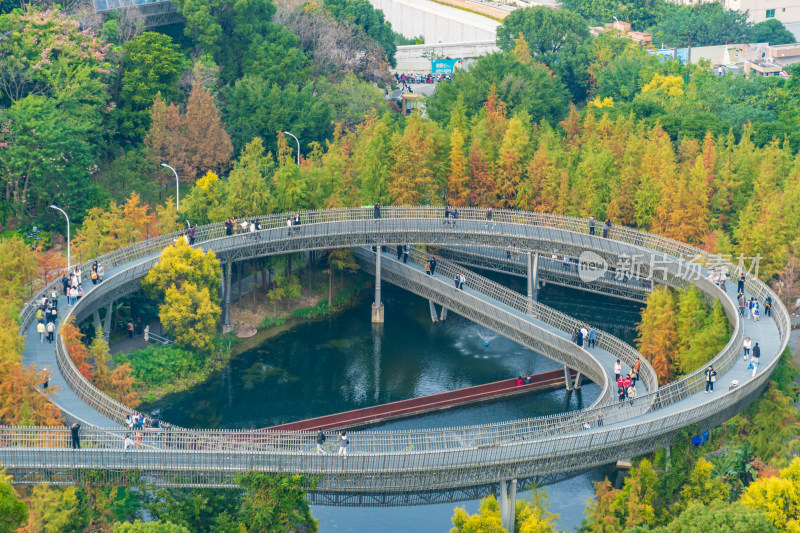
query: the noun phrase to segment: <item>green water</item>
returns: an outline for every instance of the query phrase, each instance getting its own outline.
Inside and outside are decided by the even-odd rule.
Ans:
[[[183,426],[231,428],[257,428],[490,382],[515,376],[561,368],[557,364],[452,313],[444,323],[431,323],[428,301],[384,283],[385,325],[375,328],[370,322],[370,295],[366,295],[355,306],[329,319],[299,325],[236,357],[226,369],[191,390],[166,397],[146,409],[158,411],[164,419]],[[591,383],[575,394],[561,389],[534,396],[472,406],[384,424],[378,429],[400,429],[479,424],[578,409],[590,404],[600,391]],[[453,504],[420,507],[371,509],[314,507],[314,513],[322,522],[322,531],[447,532]],[[542,302],[599,326],[630,342],[635,336],[634,322],[639,318],[639,308],[632,304],[550,286],[539,294]],[[561,528],[571,528],[579,523],[586,497],[591,496],[591,481],[601,479],[607,470],[598,470],[549,487],[553,510],[562,514]],[[501,278],[504,284],[520,289],[521,279]],[[477,509],[477,502],[465,502],[471,513]]]

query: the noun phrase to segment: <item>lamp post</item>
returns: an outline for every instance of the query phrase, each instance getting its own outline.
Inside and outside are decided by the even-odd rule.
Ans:
[[[612,16],[612,17],[616,23],[616,28],[614,29],[620,30],[620,27],[618,18],[616,16]]]
[[[294,138],[297,143],[298,150],[297,153],[297,162],[298,168],[300,165],[300,145],[299,141],[297,137],[291,133],[287,131],[285,131],[282,133],[289,135]]]
[[[175,169],[169,165],[165,163],[162,163],[161,166],[164,167],[171,169],[175,175],[176,179],[176,210],[179,211],[179,180],[178,175]]]
[[[70,227],[70,223],[69,218],[66,212],[62,209],[54,205],[49,206],[49,207],[58,211],[62,213],[66,219],[67,223],[67,235],[68,257],[68,264],[67,271],[71,271],[71,242]]]

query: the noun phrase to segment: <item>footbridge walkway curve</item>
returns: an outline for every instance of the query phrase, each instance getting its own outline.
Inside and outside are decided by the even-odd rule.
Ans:
[[[607,239],[589,235],[587,220],[524,212],[494,212],[492,228],[485,227],[485,210],[464,209],[456,227],[441,227],[441,208],[382,208],[380,219],[374,219],[372,210],[348,209],[302,213],[302,226],[286,228],[287,214],[261,217],[263,232],[225,237],[222,225],[209,225],[197,232],[200,247],[214,251],[223,263],[302,250],[401,244],[506,248],[515,245],[522,251],[563,254],[578,258],[586,250],[614,265],[620,257],[636,258],[651,253],[650,261],[631,262],[641,275],[676,288],[693,282],[709,300],[720,300],[734,330],[728,344],[712,361],[720,375],[719,384],[736,379],[739,386],[704,396],[704,377],[699,371],[637,399],[631,417],[613,414],[625,409],[602,400],[601,404],[577,413],[475,426],[392,432],[370,431],[354,433],[347,458],[313,453],[313,434],[184,430],[148,435],[134,458],[124,457],[119,440],[123,430],[114,428],[128,411],[80,378],[59,339],[53,354],[35,350],[34,335],[27,336],[26,360],[53,358],[65,387],[96,412],[97,423],[88,422],[84,434],[85,450],[66,450],[68,430],[0,428],[0,460],[18,482],[76,482],[89,470],[103,469],[112,481],[123,479],[134,469],[152,484],[170,486],[230,486],[235,473],[245,470],[302,473],[320,477],[311,499],[321,502],[360,505],[447,501],[474,496],[509,479],[532,479],[543,483],[596,466],[665,446],[688,424],[711,428],[741,410],[761,392],[789,339],[789,314],[769,288],[755,278],[747,279],[746,292],[762,301],[769,295],[773,301],[773,318],[754,323],[742,320],[731,297],[708,280],[706,268],[718,261],[705,252],[671,240],[626,228],[613,227]],[[178,238],[177,234],[142,242],[100,258],[110,276],[82,299],[72,312],[79,318],[133,290],[155,261],[160,250]],[[545,355],[573,358],[565,362],[588,373],[598,370],[591,356],[542,333],[537,341],[560,347]],[[739,360],[744,334],[762,342],[762,368],[752,378]],[[399,270],[387,260],[387,271],[396,270],[403,279],[419,278],[420,290],[429,290],[434,282],[417,269]],[[436,286],[441,305],[466,305],[466,296]],[[22,331],[29,333],[35,314],[34,300],[22,310]],[[499,319],[515,314],[474,295]],[[61,406],[67,418],[80,416]],[[726,265],[734,275],[740,270],[734,265]]]

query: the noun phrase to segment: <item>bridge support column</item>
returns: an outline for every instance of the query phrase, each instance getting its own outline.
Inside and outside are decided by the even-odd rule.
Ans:
[[[231,288],[232,268],[232,264],[229,262],[225,265],[223,279],[222,288],[224,295],[224,303],[222,316],[223,332],[227,333],[233,329],[230,323]]]
[[[442,309],[439,319],[441,321],[445,321],[447,316],[448,309],[447,308],[443,306]]]
[[[517,484],[516,478],[511,480],[500,482],[500,493],[499,504],[501,516],[501,526],[510,532],[514,532],[516,502]]]
[[[112,323],[113,310],[114,302],[111,302],[106,309],[106,313],[104,319],[103,327],[103,331],[104,337],[108,340],[110,336],[111,327]]]
[[[99,310],[95,309],[93,312],[93,319],[95,331],[95,336],[97,336],[99,332],[103,331],[102,330],[102,324],[99,313]]]
[[[583,376],[580,372],[578,372],[575,379],[573,387],[576,390],[580,389],[582,384]]]
[[[429,306],[432,322],[437,322],[438,320],[438,316],[434,302],[431,300],[429,300]]]
[[[384,307],[381,301],[381,247],[377,245],[375,272],[375,300],[372,306],[372,314],[371,319],[373,323],[384,323]]]
[[[532,312],[532,303],[537,299],[538,285],[538,266],[539,254],[537,253],[527,252],[527,286],[529,306],[529,312]]]
[[[567,391],[571,391],[572,389],[572,384],[570,374],[570,372],[567,366],[565,364],[564,368],[564,372],[566,389]]]

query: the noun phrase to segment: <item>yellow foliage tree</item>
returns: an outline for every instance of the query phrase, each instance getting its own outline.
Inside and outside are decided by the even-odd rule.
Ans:
[[[659,285],[647,298],[647,305],[643,312],[641,322],[636,326],[639,335],[636,339],[639,351],[652,365],[658,378],[659,385],[663,385],[669,381],[672,375],[672,358],[678,341],[674,299],[668,288]]]
[[[220,307],[215,302],[209,292],[209,287],[199,287],[193,282],[184,282],[179,289],[174,285],[170,286],[166,291],[164,302],[159,308],[159,316],[166,329],[173,337],[177,346],[190,349],[206,352],[212,348],[212,343],[216,330],[216,325],[221,313]]]
[[[189,246],[184,239],[180,238],[172,245],[167,247],[163,250],[159,261],[148,273],[143,281],[143,288],[155,297],[163,296],[170,287],[180,288],[187,283],[191,283],[198,287],[208,288],[210,300],[215,303],[219,303],[219,289],[221,285],[221,268],[212,250],[205,253],[201,250]]]
[[[767,518],[779,531],[795,533],[800,532],[800,457],[795,457],[787,468],[782,470],[778,477],[769,477],[761,478],[749,485],[740,498],[741,503],[751,508],[763,511]]]

